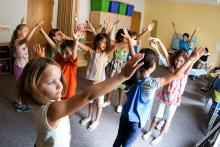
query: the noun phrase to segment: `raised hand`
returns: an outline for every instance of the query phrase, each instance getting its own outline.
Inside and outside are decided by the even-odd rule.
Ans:
[[[139,63],[139,61],[140,61],[144,58],[144,54],[138,54],[134,56],[130,59],[129,59],[127,63],[122,70],[122,72],[121,72],[124,77],[128,79],[129,78],[131,77],[138,68],[144,64],[143,62]]]
[[[35,28],[40,28],[44,23],[44,21],[42,21],[38,22],[35,26],[37,27]]]
[[[148,30],[149,32],[153,30],[154,26],[154,23],[150,24],[149,24],[147,28],[147,32]]]
[[[131,39],[131,37],[128,32],[126,28],[123,28],[124,34],[120,34],[127,39]]]
[[[43,48],[41,48],[40,44],[34,44],[33,47],[34,52],[35,56],[41,57],[45,57],[45,49]]]
[[[205,54],[205,48],[200,47],[200,48],[197,49],[193,51],[191,55],[190,56],[190,57],[194,62],[198,60],[199,58]]]
[[[76,32],[73,31],[73,37],[76,41],[80,41],[78,40],[83,37],[84,33],[84,29],[80,28],[76,30]]]
[[[158,51],[159,47],[158,46],[158,41],[161,41],[157,38],[150,37],[149,39],[149,43],[152,47]]]

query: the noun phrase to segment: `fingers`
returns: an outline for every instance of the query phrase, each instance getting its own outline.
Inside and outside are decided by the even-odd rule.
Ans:
[[[140,60],[142,60],[144,58],[144,54],[139,54],[141,53],[138,54],[134,56],[130,59],[129,60],[128,62],[134,66],[136,66]]]

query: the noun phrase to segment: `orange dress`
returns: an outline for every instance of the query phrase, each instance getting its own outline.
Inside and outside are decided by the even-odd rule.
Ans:
[[[77,57],[75,60],[72,55],[68,61],[65,61],[63,57],[58,53],[54,56],[54,60],[60,65],[65,79],[66,85],[66,90],[63,96],[62,95],[62,99],[66,99],[67,98],[75,95],[77,81],[76,72],[78,64]]]

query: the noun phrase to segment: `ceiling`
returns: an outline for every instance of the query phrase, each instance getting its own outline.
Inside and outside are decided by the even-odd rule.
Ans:
[[[170,1],[183,2],[187,2],[198,3],[211,4],[216,5],[220,5],[220,0],[159,0],[161,1],[165,1],[163,2]]]

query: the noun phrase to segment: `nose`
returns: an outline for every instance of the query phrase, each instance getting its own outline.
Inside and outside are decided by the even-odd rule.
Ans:
[[[57,81],[57,84],[56,89],[58,90],[63,88],[63,86],[61,82],[62,81]]]
[[[61,56],[64,58],[66,58],[66,54],[65,53]]]

